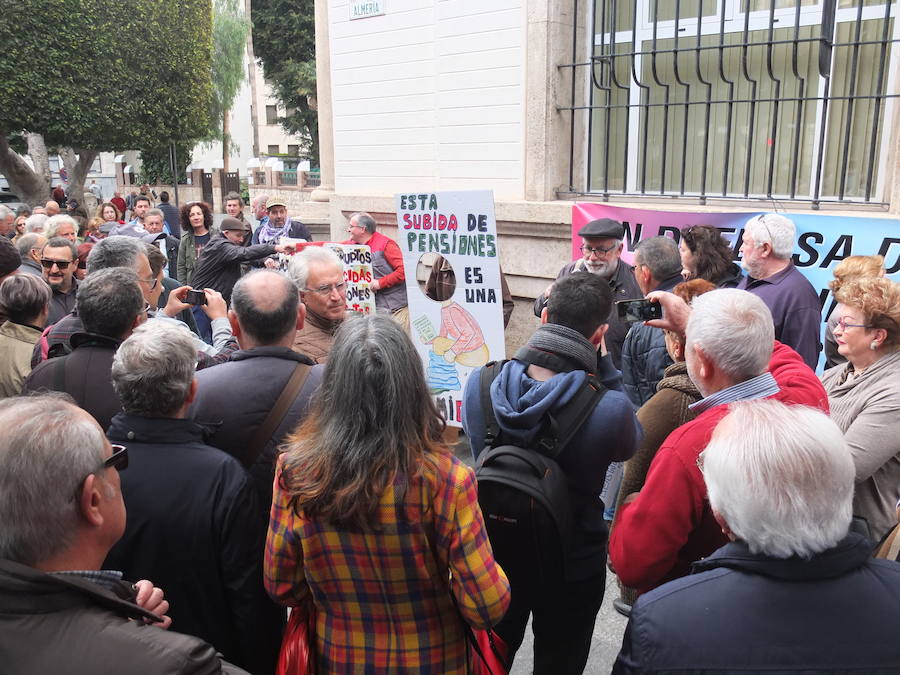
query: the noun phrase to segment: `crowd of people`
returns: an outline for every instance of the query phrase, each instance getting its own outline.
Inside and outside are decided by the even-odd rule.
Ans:
[[[14,672],[288,673],[303,646],[318,673],[507,673],[532,622],[535,673],[583,673],[611,568],[621,584],[615,607],[630,617],[614,672],[900,672],[900,654],[891,632],[900,615],[900,285],[887,278],[880,256],[847,257],[834,269],[834,307],[824,331],[827,369],[817,375],[823,319],[817,293],[790,260],[797,231],[784,215],[766,214],[747,221],[740,244],[742,271],[718,229],[703,225],[638,242],[632,265],[623,261],[623,224],[602,218],[580,228],[582,258],[567,264],[533,306],[540,325],[511,359],[473,370],[466,381],[461,411],[471,458],[454,446],[426,383],[422,362],[410,338],[405,280],[399,248],[366,212],[349,216],[346,242],[372,247],[377,313],[364,317],[348,312],[342,260],[327,248],[300,245],[313,235],[278,198],[259,198],[246,216],[240,195],[230,194],[220,223],[202,201],[176,207],[146,191],[104,203],[84,222],[44,206],[9,224],[0,244],[0,655]],[[485,471],[513,471],[533,467],[532,486],[555,473],[557,494],[498,500]],[[614,302],[645,297],[662,308],[662,318],[630,322]],[[426,287],[434,301],[444,300],[450,270],[438,259]]]

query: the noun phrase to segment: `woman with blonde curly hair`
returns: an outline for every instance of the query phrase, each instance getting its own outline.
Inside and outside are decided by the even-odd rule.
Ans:
[[[896,524],[895,508],[900,494],[900,285],[885,277],[855,279],[842,284],[835,295],[838,302],[834,334],[839,353],[847,359],[847,364],[827,370],[821,377],[828,395],[831,416],[844,433],[856,466],[856,485],[854,499],[854,515],[866,518],[871,536],[877,541]]]
[[[837,293],[843,284],[858,278],[875,278],[885,276],[884,257],[880,255],[863,256],[857,255],[844,258],[833,270],[834,279],[828,284],[833,293]],[[833,332],[837,321],[837,313],[832,311],[827,321],[824,340],[825,370],[846,362],[845,358],[839,354]]]

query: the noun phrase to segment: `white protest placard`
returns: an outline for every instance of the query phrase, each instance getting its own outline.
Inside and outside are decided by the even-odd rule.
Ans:
[[[396,195],[398,231],[397,240],[403,254],[409,308],[411,337],[423,361],[427,383],[448,425],[459,427],[463,391],[467,379],[474,369],[492,360],[504,359],[505,353],[500,273],[493,196],[491,191],[462,191]],[[429,281],[419,283],[424,276]]]
[[[347,306],[348,310],[365,314],[376,312],[375,293],[371,286],[373,278],[371,249],[368,245],[352,244],[342,244],[331,242],[327,242],[322,245],[331,250],[340,257],[344,265],[344,280],[346,284]]]
[[[322,246],[331,250],[342,260],[344,268],[344,279],[346,285],[347,310],[367,314],[376,312],[375,295],[371,287],[373,278],[371,248],[367,245],[351,244],[345,244],[334,242],[306,242],[302,240],[282,237],[279,243],[294,245],[297,253],[307,246]],[[292,254],[279,254],[279,268],[283,271],[287,272]]]

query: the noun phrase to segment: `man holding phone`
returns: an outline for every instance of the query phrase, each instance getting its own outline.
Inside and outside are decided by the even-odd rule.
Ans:
[[[585,271],[595,274],[608,281],[612,290],[614,301],[638,298],[643,295],[634,277],[633,268],[620,259],[623,249],[624,227],[620,222],[607,218],[600,218],[587,223],[577,233],[582,239],[581,250],[583,257],[567,264],[561,269],[557,277],[557,281],[577,271]],[[616,368],[621,368],[621,358],[622,346],[630,325],[619,317],[614,308],[608,319],[609,328],[606,334],[606,344]],[[539,317],[553,288],[552,284],[534,301],[534,314]]]

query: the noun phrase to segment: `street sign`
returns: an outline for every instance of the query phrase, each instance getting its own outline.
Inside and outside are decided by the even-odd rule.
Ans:
[[[366,18],[383,15],[385,14],[383,0],[352,0],[350,4],[350,20]]]

